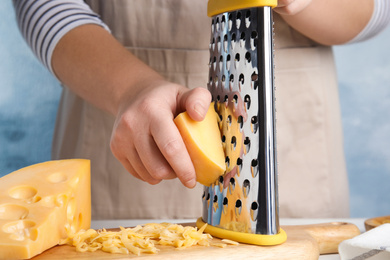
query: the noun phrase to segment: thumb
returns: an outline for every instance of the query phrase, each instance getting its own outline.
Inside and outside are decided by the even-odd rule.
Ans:
[[[211,94],[208,90],[204,88],[199,87],[185,92],[181,95],[179,103],[180,103],[180,107],[185,109],[191,118],[196,121],[202,121],[204,118],[207,112],[210,105],[211,99]]]

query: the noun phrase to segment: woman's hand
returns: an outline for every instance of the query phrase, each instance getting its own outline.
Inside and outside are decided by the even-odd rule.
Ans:
[[[113,153],[117,158],[132,175],[151,184],[156,184],[163,180],[178,177],[185,186],[190,188],[195,186],[196,180],[194,168],[180,134],[173,121],[174,117],[180,112],[187,111],[194,120],[203,120],[211,101],[211,95],[208,90],[201,88],[191,90],[183,86],[168,82],[158,73],[134,56],[105,30],[99,26],[93,25],[85,25],[73,29],[63,37],[57,45],[53,55],[52,64],[57,76],[63,83],[82,98],[99,108],[106,111],[117,118],[113,128],[110,145]]]
[[[141,88],[140,92],[135,95],[132,93],[130,98],[124,98],[121,103],[112,134],[111,143],[111,150],[116,157],[132,175],[151,184],[156,184],[163,180],[172,179],[178,177],[184,186],[192,189],[196,184],[196,179],[194,167],[185,146],[181,136],[176,126],[173,121],[174,117],[181,112],[187,111],[192,118],[199,121],[203,119],[211,101],[211,96],[208,90],[201,88],[190,90],[180,85],[164,81],[158,81],[149,83]]]
[[[374,8],[374,0],[310,0],[278,0],[278,6],[274,8],[274,11],[280,14],[283,19],[293,28],[309,38],[323,45],[334,45],[343,44],[351,40],[363,30],[371,18]]]
[[[311,2],[313,0],[278,0],[278,6],[273,10],[280,14],[289,15],[294,15],[300,12],[306,8]]]

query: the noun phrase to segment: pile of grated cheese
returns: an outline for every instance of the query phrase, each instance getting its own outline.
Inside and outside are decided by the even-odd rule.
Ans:
[[[139,256],[143,253],[157,254],[159,250],[156,245],[172,246],[178,249],[182,249],[197,245],[202,246],[208,246],[225,247],[228,245],[238,245],[237,242],[226,239],[221,240],[221,242],[212,242],[212,236],[203,232],[207,225],[206,224],[198,230],[194,227],[190,226],[183,226],[178,224],[162,223],[150,223],[143,226],[139,225],[133,228],[126,228],[120,227],[120,231],[107,231],[106,229],[98,230],[91,229],[87,230],[81,230],[74,234],[70,235],[66,243],[76,247],[77,252],[84,252],[88,251],[92,252],[99,250],[111,253],[128,254],[132,253]]]

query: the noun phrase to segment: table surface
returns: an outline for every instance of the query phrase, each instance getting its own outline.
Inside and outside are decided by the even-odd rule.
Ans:
[[[91,224],[91,228],[95,229],[108,228],[118,228],[119,226],[128,227],[137,226],[135,225],[150,223],[154,222],[155,223],[167,222],[170,223],[192,223],[196,222],[196,219],[177,219],[173,220],[161,219],[134,219],[130,220],[93,220]],[[336,222],[346,222],[354,224],[359,228],[361,232],[365,232],[364,221],[367,219],[359,218],[320,218],[316,219],[296,218],[284,218],[280,219],[280,225],[303,225],[323,223]],[[340,258],[338,254],[333,254],[331,255],[324,255],[320,256],[319,260],[339,260]]]

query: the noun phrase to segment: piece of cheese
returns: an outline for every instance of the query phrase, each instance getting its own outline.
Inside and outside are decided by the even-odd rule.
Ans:
[[[187,112],[183,112],[176,117],[174,121],[180,132],[195,168],[197,181],[205,186],[209,186],[217,180],[219,176],[223,175],[226,169],[224,152],[222,144],[221,136],[218,124],[218,115],[215,111],[214,107],[214,103],[212,103],[209,108],[204,120],[198,121],[191,119]]]
[[[91,220],[90,164],[90,160],[78,159],[70,159],[70,160],[48,161],[23,168],[0,178],[0,259],[28,259],[58,244],[65,242],[69,234],[73,234],[81,229],[89,229]]]

